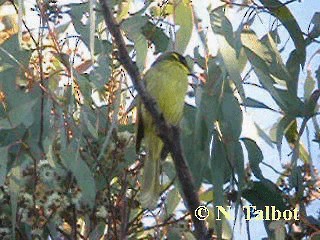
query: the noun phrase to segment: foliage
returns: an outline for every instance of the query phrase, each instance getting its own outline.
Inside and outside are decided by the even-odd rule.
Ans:
[[[193,239],[190,214],[180,204],[182,200],[181,184],[175,178],[176,174],[170,154],[162,164],[162,194],[159,198],[158,208],[153,211],[141,208],[139,201],[140,180],[145,154],[135,152],[135,110],[128,106],[136,95],[130,79],[116,57],[118,50],[107,31],[99,5],[94,1],[75,3],[63,3],[53,0],[38,1],[30,11],[26,11],[20,27],[17,14],[1,15],[0,20],[4,28],[0,33],[0,231],[1,239],[83,239],[143,239],[181,239]],[[210,25],[218,43],[217,54],[213,54],[204,29],[190,0],[146,1],[138,8],[133,0],[109,1],[117,21],[127,40],[127,48],[142,73],[147,63],[153,60],[150,54],[174,50],[186,56],[198,79],[193,79],[191,95],[196,104],[186,104],[181,129],[184,153],[204,205],[208,206],[212,214],[216,214],[214,205],[232,205],[236,212],[241,212],[241,206],[250,203],[262,209],[269,204],[283,210],[298,207],[303,217],[300,221],[286,221],[287,230],[277,237],[275,223],[265,222],[269,237],[298,239],[308,236],[319,236],[320,220],[304,211],[319,197],[320,180],[312,156],[310,145],[319,147],[320,137],[319,121],[320,69],[311,68],[310,62],[316,54],[308,57],[307,50],[312,46],[319,48],[320,24],[319,13],[315,13],[308,34],[303,33],[288,4],[281,3],[277,0],[261,0],[259,4],[252,1],[235,2],[223,1],[223,6],[206,10],[210,17]],[[252,124],[258,135],[255,140],[244,135],[245,115],[252,108],[263,116],[266,110],[277,114],[278,119],[268,119],[271,133],[266,133],[258,123]],[[209,220],[208,224],[214,237],[230,239],[233,231],[227,222]],[[268,165],[268,154],[263,146],[267,144],[277,148],[282,165],[281,170]],[[285,62],[278,31],[288,31],[294,47]],[[254,26],[262,14],[266,14],[277,23],[261,34],[256,34]],[[249,91],[251,86],[264,90],[271,100],[256,98]],[[230,19],[230,9],[244,17],[236,30]],[[0,1],[1,8],[10,6],[18,12],[17,1]],[[268,179],[262,166],[275,170],[276,179]],[[34,29],[27,20],[33,14],[37,15],[38,26]],[[193,33],[200,40],[192,45]],[[307,69],[306,79],[302,79],[302,69]],[[309,140],[310,131],[313,135],[313,142]],[[284,156],[283,149],[291,153]]]

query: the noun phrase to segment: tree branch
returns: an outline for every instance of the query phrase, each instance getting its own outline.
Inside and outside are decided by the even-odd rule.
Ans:
[[[159,110],[155,101],[146,90],[146,89],[141,79],[140,73],[135,63],[131,59],[126,49],[126,46],[118,25],[115,21],[111,11],[108,6],[108,0],[101,0],[102,11],[106,25],[112,36],[113,36],[113,40],[116,44],[118,48],[118,57],[120,62],[125,68],[132,80],[133,84],[146,108],[150,113],[156,124],[159,136],[171,153],[173,158],[178,178],[181,184],[185,202],[187,207],[191,214],[197,238],[203,240],[210,239],[207,228],[204,221],[200,221],[195,217],[194,213],[197,207],[200,206],[200,202],[191,173],[184,158],[182,148],[180,141],[180,133],[178,127],[168,125]]]

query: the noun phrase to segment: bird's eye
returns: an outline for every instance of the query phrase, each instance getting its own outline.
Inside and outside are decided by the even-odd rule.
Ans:
[[[179,55],[179,61],[182,62],[185,66],[189,66],[188,65],[186,60],[183,56]]]

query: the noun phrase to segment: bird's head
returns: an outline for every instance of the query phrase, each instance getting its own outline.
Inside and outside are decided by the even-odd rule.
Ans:
[[[184,68],[186,71],[188,75],[192,73],[191,69],[186,60],[182,55],[176,52],[166,52],[159,56],[156,60],[152,65],[153,66],[154,66],[158,63],[165,61],[171,62],[173,64],[180,64],[182,68]]]

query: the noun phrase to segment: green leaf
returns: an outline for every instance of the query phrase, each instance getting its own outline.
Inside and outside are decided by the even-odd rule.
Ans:
[[[297,122],[295,119],[293,122],[288,125],[288,126],[284,131],[286,139],[289,142],[287,143],[294,145],[298,138],[298,132],[297,127],[298,129]]]
[[[243,44],[248,59],[253,66],[256,74],[264,88],[266,88],[270,94],[277,103],[281,109],[287,108],[285,100],[281,98],[281,97],[276,90],[274,86],[275,82],[273,78],[270,75],[270,69],[273,58],[271,53],[267,46],[261,43],[253,31],[244,31],[241,35],[241,40]]]
[[[294,94],[298,93],[297,92],[297,85],[299,80],[300,68],[299,56],[297,51],[295,48],[290,54],[288,59],[286,63],[286,67],[292,78],[292,82],[291,80],[287,88]]]
[[[145,66],[145,63],[148,47],[147,39],[142,32],[142,28],[148,23],[148,18],[145,16],[140,16],[136,15],[125,20],[121,25],[121,26],[127,34],[128,38],[134,42],[137,53],[136,57],[136,61],[140,71],[144,71],[143,70]]]
[[[230,225],[228,221],[222,215],[222,214],[219,215],[221,219],[222,220],[216,221],[215,220],[217,215],[215,212],[215,208],[208,206],[209,213],[209,217],[206,220],[208,224],[209,229],[213,229],[213,232],[215,236],[217,233],[217,224],[220,224],[222,228],[222,238],[218,238],[220,239],[227,240],[231,240],[233,235],[233,230]],[[226,204],[221,205],[225,207],[226,207]]]
[[[194,58],[193,62],[197,64],[198,64],[199,67],[203,69],[205,69],[206,65],[206,61],[204,57],[200,54],[199,49],[200,47],[198,46],[196,47],[195,47],[193,52]]]
[[[170,227],[167,234],[167,238],[169,239],[176,240],[180,240],[181,238],[181,229],[180,229],[176,227]]]
[[[223,84],[223,80],[221,70],[217,63],[215,58],[209,58],[207,65],[208,67],[208,78],[206,84],[202,87],[198,87],[196,90],[196,104],[199,108],[200,111],[197,112],[196,121],[196,127],[201,125],[200,121],[204,121],[206,127],[210,132],[213,128],[213,121],[217,120],[218,114],[218,110],[220,107],[219,97],[221,96],[222,92]],[[198,132],[198,130],[195,131]]]
[[[213,189],[211,188],[209,188],[209,189],[205,191],[200,194],[199,193],[199,197],[200,201],[209,202],[213,201],[214,199]]]
[[[148,21],[141,29],[142,34],[146,37],[145,38],[152,42],[155,46],[155,53],[164,52],[166,51],[169,45],[169,37],[165,34],[163,30],[152,23]]]
[[[175,171],[174,165],[172,161],[165,161],[162,165],[163,172],[165,172],[167,176],[168,176],[170,180],[172,180],[176,177],[177,173],[176,175],[176,169]]]
[[[276,139],[277,149],[279,153],[280,158],[281,156],[281,151],[282,141],[283,137],[292,124],[296,123],[294,122],[296,121],[292,118],[287,116],[284,116],[279,122],[276,129]]]
[[[208,169],[208,165],[210,160],[210,145],[214,128],[214,123],[217,119],[217,115],[220,107],[218,99],[221,94],[223,82],[220,69],[214,58],[209,58],[207,63],[208,69],[208,78],[206,84],[196,89],[196,104],[199,108],[192,108],[195,110],[190,112],[192,117],[192,121],[190,121],[188,127],[191,134],[184,137],[185,154],[194,177],[197,187],[200,187],[204,177],[205,178],[210,181],[211,177],[211,173]]]
[[[250,61],[252,65],[258,67],[262,72],[266,74],[269,73],[269,69],[273,60],[272,52],[271,52],[269,48],[259,40],[255,33],[255,32],[250,29],[247,29],[242,32],[241,37],[241,41],[249,61]]]
[[[271,240],[285,240],[286,238],[286,227],[284,219],[279,221],[272,221],[269,225],[268,227],[271,232],[271,236],[269,236]]]
[[[293,41],[298,52],[297,52],[299,57],[299,61],[302,67],[303,67],[306,59],[306,53],[305,42],[303,36],[303,34],[296,20],[286,5],[277,0],[261,0],[261,2],[276,18],[280,20],[281,24],[282,23],[289,33]]]
[[[166,213],[170,216],[174,211],[177,207],[181,199],[179,192],[176,188],[173,188],[168,194],[167,198]]]
[[[102,223],[100,223],[97,225],[96,226],[92,232],[90,232],[88,239],[101,239],[103,237],[105,228],[106,228],[106,224]]]
[[[320,36],[320,12],[315,12],[311,21],[311,22],[313,25],[313,27],[310,33],[309,32],[309,37],[306,42],[306,44],[308,44],[312,43],[314,39]]]
[[[255,181],[251,182],[249,187],[243,191],[242,196],[253,205],[257,207],[257,209],[265,210],[264,209],[265,206],[276,206],[276,209],[283,211],[287,210],[287,207],[283,199],[282,193],[280,189],[272,182],[266,179],[262,181]]]
[[[317,86],[319,90],[320,88],[320,64],[318,68],[315,72],[315,74],[317,81]]]
[[[84,102],[90,105],[92,101],[92,96],[91,98],[92,92],[92,87],[88,78],[83,75],[81,75],[77,73],[75,73],[75,76],[79,85],[80,91],[84,99]],[[78,94],[76,91],[74,94]],[[79,96],[75,96],[76,98]]]
[[[69,170],[70,170],[73,175],[75,178],[82,192],[82,197],[83,201],[87,203],[90,207],[93,207],[95,202],[96,192],[95,182],[92,174],[87,164],[83,161],[79,155],[79,149],[77,148],[72,147],[71,143],[66,149],[61,151],[61,156],[63,165]]]
[[[0,66],[3,65],[4,62],[9,64],[15,67],[27,66],[32,52],[31,51],[23,50],[19,47],[17,46],[20,46],[18,38],[18,34],[16,34],[10,37],[10,38],[0,46],[0,57],[1,61]]]
[[[104,85],[108,82],[111,72],[110,67],[110,63],[109,54],[111,51],[111,45],[107,44],[110,42],[103,41],[99,41],[101,51],[98,57],[97,61],[97,65],[92,72],[89,77],[90,80],[98,90],[99,91],[105,90],[104,89]]]
[[[237,174],[238,178],[239,195],[238,198],[240,201],[241,193],[241,192],[245,184],[245,179],[244,160],[244,156],[242,147],[240,142],[238,141],[237,141],[233,144],[235,144],[234,150],[235,160],[235,173]]]
[[[185,240],[196,240],[196,239],[192,233],[190,232],[185,232],[182,234]]]
[[[176,34],[175,45],[175,49],[177,52],[184,53],[190,40],[192,34],[193,26],[193,18],[192,9],[191,5],[190,0],[180,0],[176,6],[175,7],[175,24],[180,26],[178,27],[180,27],[177,33]]]
[[[295,90],[288,90],[288,88],[282,89],[284,87],[291,86],[292,82],[290,75],[283,64],[279,53],[275,46],[275,44],[270,36],[267,39],[268,41],[264,43],[258,39],[254,32],[250,30],[245,30],[241,35],[241,39],[247,56],[254,69],[255,72],[262,86],[266,89],[282,110],[293,116],[302,116],[303,104],[300,99],[296,95]],[[282,88],[278,88],[277,89],[276,85],[282,85]]]
[[[6,178],[7,172],[8,156],[8,147],[0,147],[0,186],[3,186],[4,183]]]
[[[312,76],[311,70],[307,70],[307,75],[304,86],[304,100],[306,101],[311,95],[313,90],[314,90],[316,83],[313,77]]]
[[[208,131],[207,130],[205,124],[200,124],[198,129],[196,125],[196,120],[197,108],[189,105],[185,105],[183,118],[180,125],[182,130],[181,138],[185,156],[195,181],[196,186],[200,187],[202,180],[203,176],[203,172],[206,168],[209,155],[209,153],[205,151],[207,145],[209,145]]]
[[[296,195],[297,199],[302,198],[304,194],[303,194],[305,186],[304,188],[303,184],[304,186],[304,180],[302,174],[303,169],[299,166],[297,166],[293,168],[290,175],[288,179],[289,181],[289,185],[290,187],[295,189],[296,193]]]
[[[242,111],[239,103],[235,97],[232,93],[226,92],[223,97],[222,99],[221,108],[223,118],[221,122],[222,124],[222,130],[224,137],[230,137],[229,139],[237,140],[239,137],[241,133],[242,129],[242,122],[243,120]]]
[[[50,233],[50,237],[54,239],[59,239],[60,235],[61,236],[57,229],[58,229],[57,222],[59,221],[53,217],[49,219],[48,218],[48,223],[46,225]]]
[[[4,118],[0,119],[0,127],[3,129],[9,129],[14,128],[21,124],[23,124],[27,127],[31,126],[34,120],[33,116],[32,109],[36,103],[37,103],[38,99],[32,99],[27,102],[21,103],[20,104],[9,111],[7,118]]]
[[[304,144],[300,142],[299,145],[299,156],[302,161],[307,164],[309,164],[311,160],[311,157],[308,151],[304,145],[302,145]]]
[[[116,12],[118,13],[116,19],[117,22],[121,22],[124,18],[125,20],[129,15],[129,11],[132,5],[132,0],[122,0],[118,5],[119,10]]]
[[[129,145],[125,148],[124,152],[124,156],[126,163],[127,167],[128,166],[132,164],[136,161],[136,152],[135,147],[132,143],[131,145]],[[128,132],[127,132],[128,134],[130,133]]]
[[[142,72],[145,67],[145,63],[147,55],[148,49],[148,43],[146,39],[143,35],[141,35],[135,40],[136,58],[136,62],[139,69]]]
[[[311,95],[305,105],[305,110],[304,108],[305,114],[305,116],[308,118],[312,117],[314,115],[318,108],[317,102],[318,102],[320,95],[320,90],[318,89],[317,88]]]
[[[85,111],[81,111],[81,115],[85,124],[86,125],[88,130],[93,137],[97,140],[98,138],[98,131],[97,131],[96,127],[93,126],[91,122],[88,118],[87,113]]]
[[[259,165],[263,160],[263,154],[261,150],[254,140],[247,138],[241,138],[241,139],[245,145],[248,153],[248,157],[250,165],[250,167],[255,177],[259,179],[263,179],[264,178],[261,170],[259,166]]]
[[[87,14],[89,10],[89,3],[87,2],[81,2],[83,3],[79,3],[69,4],[68,6],[70,9],[70,13],[72,22],[75,29],[77,33],[81,35],[81,39],[85,44],[85,45],[89,47],[90,37],[90,28],[89,24],[85,25],[83,24],[82,20],[83,16]]]
[[[214,206],[224,206],[224,199],[223,186],[225,181],[227,169],[229,168],[228,163],[227,157],[227,153],[225,152],[225,148],[220,138],[219,139],[219,134],[216,130],[213,135],[213,139],[211,155],[211,160],[209,169],[211,173],[211,182],[214,187]],[[221,221],[216,221],[216,228],[218,239],[221,239],[223,230]],[[217,216],[217,209],[215,208],[214,216]]]
[[[246,107],[259,108],[268,109],[274,111],[276,111],[263,103],[255,99],[248,97],[247,97],[243,103],[244,106]]]
[[[263,43],[267,45],[271,52],[272,56],[272,61],[269,70],[274,79],[276,83],[285,86],[292,94],[296,94],[297,88],[296,90],[297,82],[292,77],[288,71],[282,60],[282,57],[279,51],[275,42],[270,33],[268,33],[266,39],[268,40],[264,42]],[[297,67],[299,70],[299,65]]]
[[[126,32],[127,37],[131,40],[134,41],[140,37],[141,35],[141,30],[148,22],[148,18],[147,16],[143,16],[135,15],[123,21],[121,24],[122,29]]]
[[[255,126],[257,130],[258,134],[265,142],[266,143],[272,148],[274,147],[272,139],[268,136],[270,135],[267,135],[263,129],[256,123],[254,123]]]
[[[10,195],[11,214],[12,232],[14,233],[13,235],[13,239],[16,239],[15,236],[16,223],[18,222],[16,220],[18,203],[18,198],[20,191],[20,182],[22,177],[21,166],[17,166],[11,169],[11,174],[9,183]]]
[[[237,54],[235,48],[235,38],[233,32],[232,26],[230,22],[226,16],[225,17],[224,7],[219,7],[211,12],[210,16],[211,26],[212,24],[212,29],[217,35],[218,40],[219,44],[219,54],[230,77],[235,84],[242,100],[246,99],[245,98],[245,94],[242,83],[242,79],[240,73],[240,68],[238,64]]]

